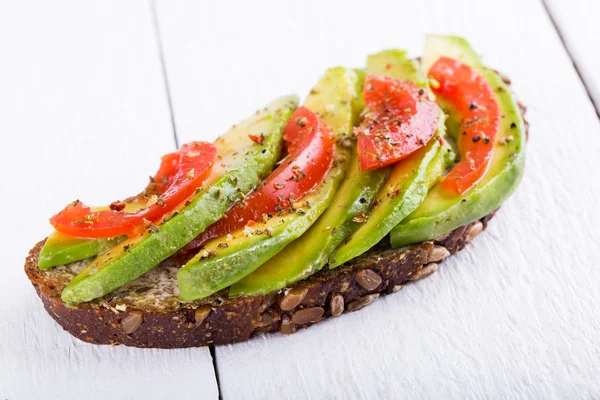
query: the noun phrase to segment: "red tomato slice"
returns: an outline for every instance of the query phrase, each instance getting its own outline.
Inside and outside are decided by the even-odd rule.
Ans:
[[[155,222],[182,203],[203,183],[210,174],[213,163],[216,158],[217,150],[213,144],[204,142],[191,142],[183,146],[175,152],[167,154],[162,157],[160,168],[142,195],[147,199],[147,207],[135,213],[128,213],[115,210],[93,211],[78,200],[70,204],[49,220],[57,231],[74,236],[92,238],[109,238],[131,233],[148,221]]]
[[[220,220],[211,226],[187,246],[186,251],[199,247],[210,239],[221,236],[241,228],[253,221],[257,222],[288,208],[301,199],[323,181],[331,166],[335,149],[335,142],[329,127],[313,112],[305,107],[299,107],[292,115],[284,129],[284,139],[287,143],[288,154],[274,171],[267,177],[262,186],[233,208]]]
[[[107,238],[114,237],[129,233],[145,221],[138,213],[131,213],[119,212],[111,210],[101,211],[93,211],[78,200],[69,204],[61,211],[50,219],[50,222],[57,231],[73,236],[91,238]]]
[[[365,80],[364,89],[364,99],[368,110],[361,125],[355,129],[360,162],[362,170],[374,170],[395,163],[411,154],[426,144],[432,137],[436,131],[439,117],[439,108],[435,102],[430,99],[422,88],[410,82],[396,80],[392,78],[368,75]]]
[[[439,82],[439,87],[434,89],[435,93],[452,104],[455,109],[462,117],[461,129],[458,141],[458,145],[461,157],[460,161],[445,178],[442,182],[443,187],[452,193],[461,194],[473,187],[485,174],[489,165],[493,149],[493,145],[500,122],[500,111],[492,87],[477,71],[468,65],[456,60],[445,57],[441,57],[430,69],[429,76]]]

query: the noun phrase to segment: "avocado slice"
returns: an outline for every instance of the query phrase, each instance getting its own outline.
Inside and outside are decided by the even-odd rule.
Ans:
[[[437,154],[441,152],[442,146],[439,139],[445,135],[444,114],[440,109],[440,114],[437,131],[428,144],[411,155],[393,166],[389,176],[373,202],[371,212],[367,215],[363,214],[361,219],[356,222],[362,223],[351,236],[347,238],[345,243],[341,245],[329,259],[329,267],[334,268],[360,255],[378,243],[395,226],[403,219],[417,208],[426,195],[429,188],[442,174],[444,168],[438,168],[439,164],[435,160],[442,161],[444,157],[436,158]],[[417,84],[428,90],[427,81],[421,72],[417,61],[409,59],[404,51],[390,50],[369,57],[367,61],[367,71],[372,74],[387,76],[402,80],[407,80]],[[448,147],[443,148],[447,153]]]
[[[270,259],[249,275],[232,285],[229,290],[229,296],[252,295],[268,293],[285,287],[292,283],[302,279],[321,269],[327,262],[331,254],[359,224],[351,220],[361,212],[367,212],[369,204],[385,180],[388,171],[361,171],[355,146],[352,160],[346,177],[336,194],[330,206],[310,229],[302,236],[288,245],[274,257]]]
[[[231,206],[254,188],[274,167],[280,156],[282,141],[283,128],[297,104],[296,96],[288,96],[277,100],[242,123],[233,127],[230,131],[215,142],[218,150],[217,162],[209,179],[181,208],[164,217],[159,226],[150,226],[144,235],[128,239],[115,248],[102,254],[93,261],[63,290],[62,299],[68,303],[78,303],[92,300],[102,296],[135,279],[154,267],[188,243],[210,225],[220,219]],[[264,135],[265,139],[262,145],[253,142],[247,135]]]
[[[228,237],[217,238],[207,243],[200,253],[178,272],[180,296],[186,300],[192,300],[208,296],[235,283],[249,274],[278,253],[291,242],[303,235],[329,206],[343,178],[350,159],[348,150],[343,143],[336,146],[336,161],[326,176],[324,182],[311,194],[301,200],[302,206],[293,213],[272,218],[268,221],[233,233]],[[319,114],[330,128],[337,139],[342,141],[351,130],[359,112],[357,104],[362,79],[362,75],[353,70],[339,67],[328,70],[312,90],[305,103],[306,107]]]
[[[425,72],[441,55],[459,60],[476,69],[489,83],[495,91],[501,114],[503,118],[500,123],[489,169],[481,180],[472,188],[461,196],[447,194],[440,185],[434,186],[421,205],[395,228],[391,231],[391,243],[393,247],[399,247],[435,238],[445,234],[461,226],[481,218],[498,207],[517,187],[523,175],[524,169],[526,140],[524,121],[516,100],[498,74],[482,65],[478,56],[464,39],[458,37],[433,35],[427,37],[426,48],[423,64]],[[453,116],[451,107],[447,107],[452,119],[456,120],[458,116]],[[450,124],[448,129],[455,130]],[[455,136],[458,132],[452,132]]]
[[[229,290],[229,296],[265,294],[283,288],[320,270],[327,262],[337,247],[362,225],[354,220],[357,216],[368,214],[371,203],[383,185],[392,168],[388,167],[373,171],[361,171],[355,146],[352,162],[346,177],[329,208],[306,233],[249,275],[232,285]],[[391,76],[400,79],[410,79],[425,88],[428,81],[419,73],[419,66],[417,62],[408,58],[405,51],[389,50],[367,57],[367,73]],[[432,182],[427,184],[429,188],[443,172],[449,163],[453,162],[454,153],[445,141],[445,151],[436,153],[427,176]]]
[[[346,176],[331,205],[311,228],[301,237],[295,241],[248,276],[232,285],[229,291],[229,296],[264,294],[283,288],[316,272],[326,264],[336,248],[342,244],[344,240],[360,227],[360,223],[354,221],[357,216],[368,214],[371,203],[383,185],[392,168],[388,167],[373,171],[361,171],[356,147],[354,143],[351,163]],[[427,81],[419,72],[419,66],[417,62],[408,58],[406,52],[399,50],[387,50],[368,57],[366,73],[393,77],[397,79],[408,79],[426,88]],[[360,110],[364,109],[364,104],[359,103]]]
[[[126,239],[126,235],[110,239],[91,239],[74,237],[54,230],[49,236],[40,252],[38,263],[39,269],[48,269],[55,266],[63,265],[95,256],[115,246]]]

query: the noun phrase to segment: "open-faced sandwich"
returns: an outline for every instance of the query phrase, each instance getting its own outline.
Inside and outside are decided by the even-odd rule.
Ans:
[[[523,174],[527,128],[522,109],[509,89],[507,80],[486,67],[464,39],[448,36],[428,36],[425,54],[420,60],[409,59],[404,51],[390,49],[368,57],[365,69],[333,68],[327,70],[300,107],[295,96],[278,98],[213,142],[191,142],[164,156],[159,169],[141,194],[94,209],[76,200],[50,219],[55,231],[31,250],[24,268],[50,315],[74,336],[86,342],[162,348],[199,346],[243,341],[257,333],[280,331],[286,334],[328,318],[361,309],[382,294],[397,292],[405,282],[420,279],[436,271],[440,262],[463,247],[485,228],[498,206],[514,191]]]

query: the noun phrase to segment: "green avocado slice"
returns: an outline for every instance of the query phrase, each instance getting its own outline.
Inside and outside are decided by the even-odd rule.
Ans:
[[[243,278],[258,267],[275,255],[292,241],[302,235],[328,207],[333,196],[343,177],[343,169],[336,168],[326,176],[325,181],[317,190],[315,194],[305,197],[302,207],[295,212],[272,218],[265,223],[258,223],[249,228],[233,232],[229,238],[221,237],[208,242],[200,253],[178,272],[178,278],[180,297],[185,300],[193,300],[209,296]]]
[[[294,213],[273,218],[265,223],[257,224],[244,230],[233,233],[230,238],[217,238],[206,244],[204,250],[179,271],[178,277],[180,296],[186,300],[192,300],[208,296],[233,284],[251,273],[293,241],[305,233],[329,206],[343,178],[350,159],[348,149],[343,144],[336,146],[336,160],[324,181],[316,191],[301,201],[305,205]],[[359,112],[357,105],[361,76],[351,69],[337,67],[328,70],[313,89],[304,105],[319,114],[330,128],[338,140],[342,140],[351,130]],[[262,233],[257,236],[252,231]]]
[[[49,235],[42,249],[38,258],[38,265],[40,269],[48,269],[59,265],[63,265],[95,256],[115,246],[126,239],[126,235],[110,239],[91,239],[74,237],[55,231]]]
[[[470,65],[485,77],[495,91],[500,110],[503,116],[494,145],[491,164],[487,172],[480,182],[462,196],[454,196],[446,194],[440,185],[434,186],[420,207],[391,231],[391,243],[393,247],[399,247],[435,238],[445,234],[461,226],[481,218],[498,207],[516,189],[523,175],[524,167],[526,140],[524,121],[516,100],[498,74],[482,65],[478,56],[464,39],[458,37],[433,35],[428,37],[424,59],[424,68],[428,69],[441,55],[459,60]]]
[[[327,262],[336,247],[340,245],[347,236],[353,232],[357,223],[352,221],[361,211],[368,210],[368,206],[387,176],[387,172],[375,171],[367,171],[367,173],[356,173],[360,167],[355,147],[348,175],[339,188],[330,206],[310,229],[302,236],[288,245],[280,252],[249,275],[232,285],[229,290],[229,296],[252,295],[268,293],[285,287],[292,283],[302,279],[321,269]]]
[[[338,248],[329,261],[330,268],[334,268],[362,254],[380,241],[400,221],[416,209],[425,197],[430,186],[442,175],[443,171],[435,161],[443,160],[440,143],[434,139],[425,146],[395,165],[383,188],[378,194],[373,204],[373,208],[365,221],[343,245]],[[443,131],[439,126],[437,136]]]
[[[229,296],[264,294],[283,288],[316,272],[326,265],[330,257],[338,246],[360,226],[354,219],[369,212],[370,205],[391,171],[391,166],[373,171],[361,171],[357,152],[354,144],[351,163],[344,181],[334,197],[331,205],[307,232],[248,276],[232,285],[229,291]],[[408,58],[406,52],[398,50],[389,50],[368,56],[366,73],[389,76],[399,79],[407,79],[425,87],[427,82],[419,72],[419,67],[417,62]],[[361,111],[365,105],[360,104]]]
[[[394,165],[383,187],[374,199],[370,213],[358,222],[362,223],[355,231],[335,252],[329,259],[329,267],[334,268],[362,254],[380,241],[395,226],[410,213],[415,210],[424,198],[429,188],[443,174],[443,169],[432,167],[437,165],[434,161],[442,146],[438,138],[445,135],[444,114],[440,109],[440,114],[437,131],[428,144],[407,158]],[[417,61],[409,59],[404,51],[390,50],[369,57],[367,64],[368,73],[414,82],[428,90],[427,81],[422,74]],[[449,150],[446,146],[444,151]]]
[[[181,208],[165,217],[158,226],[150,226],[147,233],[139,237],[128,239],[115,248],[102,254],[93,261],[63,290],[62,299],[68,303],[77,303],[89,301],[102,296],[135,279],[154,267],[188,243],[207,227],[221,218],[230,207],[253,189],[272,169],[279,158],[282,145],[283,128],[297,104],[296,96],[288,96],[277,100],[242,123],[233,127],[230,131],[215,142],[218,150],[217,162],[208,181]],[[247,134],[264,135],[263,145],[254,143]]]

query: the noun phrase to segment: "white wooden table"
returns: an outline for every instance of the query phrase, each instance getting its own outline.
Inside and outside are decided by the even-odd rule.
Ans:
[[[600,8],[597,0],[531,0],[323,1],[185,2],[164,0],[107,2],[106,1],[0,1],[0,169],[3,177],[1,247],[6,258],[0,281],[0,399],[166,399],[447,398],[600,398],[600,211],[600,120],[591,100],[600,106]],[[162,154],[187,141],[213,139],[234,123],[279,94],[294,93],[304,95],[327,67],[335,65],[362,66],[366,55],[385,48],[402,47],[419,56],[427,32],[460,34],[468,38],[489,64],[511,76],[515,90],[527,105],[531,128],[526,175],[520,188],[492,221],[489,229],[431,278],[405,287],[401,293],[383,298],[361,312],[348,314],[285,338],[279,334],[259,337],[246,343],[222,347],[164,351],[88,345],[71,338],[44,311],[21,267],[29,248],[50,231],[47,218],[75,197],[96,205],[120,198],[142,187]]]

